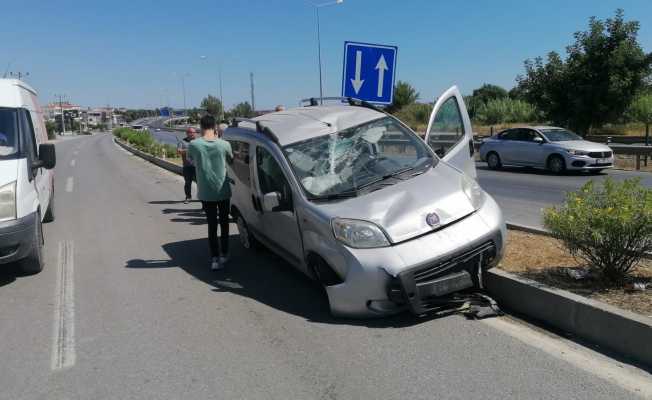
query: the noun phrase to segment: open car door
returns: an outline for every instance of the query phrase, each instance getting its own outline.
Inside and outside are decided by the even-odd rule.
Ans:
[[[441,159],[459,169],[472,178],[477,179],[474,157],[473,135],[470,119],[462,96],[456,85],[447,90],[438,98],[431,114],[426,132],[425,141]]]

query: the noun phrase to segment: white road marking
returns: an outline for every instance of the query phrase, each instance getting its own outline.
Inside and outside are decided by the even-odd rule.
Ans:
[[[75,166],[76,162],[75,158],[74,160],[73,158],[70,163],[70,166],[73,167]]]
[[[507,334],[528,345],[536,348],[556,358],[569,363],[578,368],[619,386],[637,395],[647,399],[652,399],[652,381],[649,374],[639,369],[617,361],[564,338],[556,337],[538,331],[525,325],[520,324],[507,318],[492,318],[481,321],[493,328]]]
[[[74,366],[76,361],[75,342],[74,292],[74,250],[72,241],[59,241],[57,291],[56,290],[54,322],[53,343],[51,365],[52,370],[60,370]]]
[[[76,149],[73,153],[73,155],[78,155],[79,153]]]
[[[66,186],[65,188],[66,192],[72,192],[74,184],[73,177],[68,177],[66,181]]]

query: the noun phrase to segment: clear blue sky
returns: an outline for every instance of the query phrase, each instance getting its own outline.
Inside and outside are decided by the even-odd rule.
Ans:
[[[227,106],[249,99],[249,71],[255,73],[257,109],[270,108],[277,104],[294,105],[300,98],[318,95],[317,53],[314,9],[305,0],[159,1],[120,0],[98,3],[86,1],[6,1],[2,6],[0,73],[11,62],[11,70],[30,71],[28,80],[40,93],[42,103],[52,101],[54,93],[66,93],[72,101],[85,106],[110,105],[133,107],[182,106],[183,100],[179,74],[186,73],[188,106],[197,105],[204,95],[217,93],[219,63],[223,66],[224,99]],[[345,0],[343,4],[321,8],[322,46],[325,95],[340,95],[343,43],[347,40],[395,45],[399,47],[397,77],[414,85],[420,93],[422,101],[430,101],[452,84],[458,84],[466,94],[485,82],[512,88],[515,76],[523,71],[523,60],[545,54],[552,50],[562,51],[571,42],[573,32],[586,29],[589,16],[610,17],[618,6],[625,10],[626,18],[641,21],[639,38],[646,52],[652,51],[652,0],[607,1],[603,0],[500,0],[496,1],[384,0]]]

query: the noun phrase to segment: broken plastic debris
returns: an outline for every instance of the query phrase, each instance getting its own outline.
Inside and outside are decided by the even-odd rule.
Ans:
[[[581,280],[587,277],[589,273],[589,269],[582,269],[568,268],[566,271],[568,276],[576,280]]]

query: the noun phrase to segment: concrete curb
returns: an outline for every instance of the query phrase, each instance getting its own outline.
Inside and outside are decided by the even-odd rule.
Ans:
[[[123,148],[128,151],[162,168],[179,175],[183,175],[183,171],[182,167],[176,164],[160,159],[149,154],[145,153],[130,146],[122,142],[116,138],[114,138],[115,143],[116,143]]]
[[[544,229],[533,227],[526,225],[516,224],[508,222],[507,221],[506,225],[508,229],[520,231],[528,233],[543,235],[552,237],[552,234],[548,231]]]
[[[495,269],[488,272],[486,276],[486,287],[499,304],[507,308],[549,325],[604,348],[618,353],[641,364],[652,367],[652,319],[627,311],[562,290],[553,288],[535,281],[519,277],[501,270]]]

